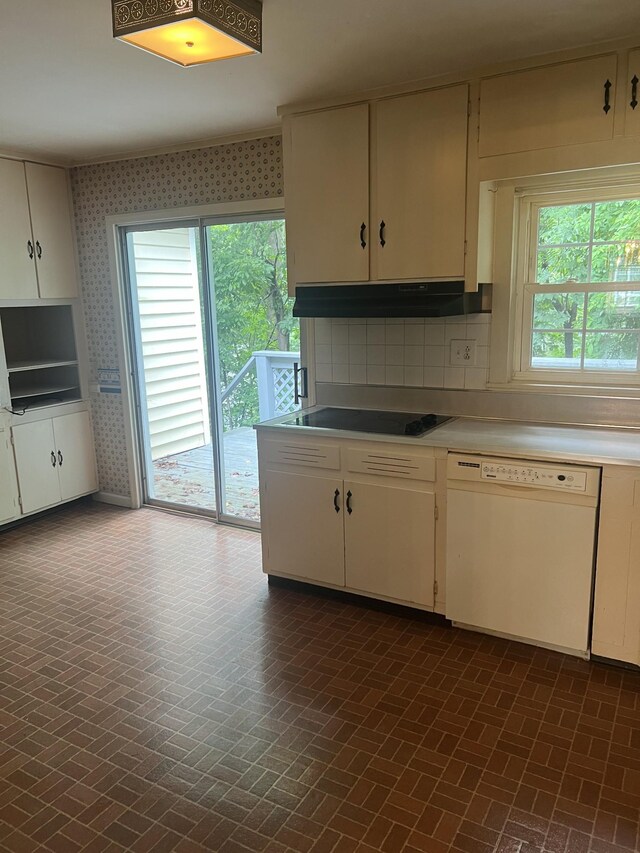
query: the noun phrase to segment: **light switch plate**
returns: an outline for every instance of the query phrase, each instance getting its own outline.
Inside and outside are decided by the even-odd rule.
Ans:
[[[476,342],[464,340],[452,340],[450,346],[450,364],[457,366],[473,366],[476,362]]]

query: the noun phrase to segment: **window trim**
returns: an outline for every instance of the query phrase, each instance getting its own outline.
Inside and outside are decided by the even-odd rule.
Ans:
[[[593,203],[634,198],[640,199],[640,185],[636,171],[633,182],[614,183],[603,186],[596,181],[592,184],[584,183],[580,188],[563,186],[515,189],[514,234],[512,278],[512,287],[515,306],[512,332],[513,348],[510,382],[537,386],[566,385],[580,390],[590,386],[606,388],[625,387],[640,389],[640,367],[635,371],[605,371],[540,368],[531,366],[532,321],[534,294],[541,292],[567,292],[640,291],[640,284],[619,282],[588,282],[576,284],[541,285],[535,283],[538,223],[538,215],[541,208],[566,204]]]

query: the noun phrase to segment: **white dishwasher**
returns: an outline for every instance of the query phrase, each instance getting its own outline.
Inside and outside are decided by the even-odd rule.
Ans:
[[[447,501],[446,616],[456,624],[588,657],[597,512],[600,486],[600,468],[548,463],[451,453],[448,457]]]

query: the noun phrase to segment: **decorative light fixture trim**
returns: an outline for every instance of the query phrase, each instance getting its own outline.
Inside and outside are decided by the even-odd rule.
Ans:
[[[116,39],[146,30],[195,18],[200,20],[257,52],[262,53],[262,3],[258,0],[112,0],[113,34]]]

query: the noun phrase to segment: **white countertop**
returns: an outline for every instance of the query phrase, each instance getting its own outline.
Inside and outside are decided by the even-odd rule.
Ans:
[[[312,432],[318,435],[353,440],[371,440],[445,448],[452,451],[473,452],[510,457],[520,457],[536,459],[554,459],[586,463],[640,466],[640,430],[538,424],[522,422],[485,420],[469,418],[456,418],[420,437],[391,436],[349,431],[286,425],[282,423],[291,416],[287,415],[257,425],[257,429],[274,429],[278,431]],[[316,407],[308,411],[315,411],[323,407]]]

